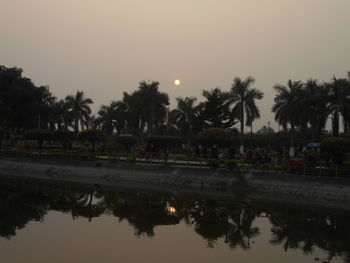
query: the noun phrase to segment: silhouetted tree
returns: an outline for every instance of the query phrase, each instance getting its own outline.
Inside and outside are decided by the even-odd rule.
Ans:
[[[77,92],[74,96],[72,95],[68,95],[65,100],[67,102],[69,109],[73,116],[74,124],[74,132],[78,134],[79,128],[79,123],[82,128],[87,126],[88,121],[91,113],[91,110],[89,104],[91,104],[94,102],[89,98],[85,98],[84,96],[84,92],[82,91],[77,91]]]
[[[203,123],[202,129],[205,128],[227,128],[231,126],[230,122],[229,111],[229,104],[227,100],[227,93],[222,92],[220,88],[216,88],[211,90],[203,90],[202,94],[206,100],[200,104],[201,110],[200,118],[202,119]]]
[[[21,133],[26,129],[42,127],[40,128],[47,128],[47,124],[48,120],[47,111],[49,104],[53,102],[55,99],[50,92],[47,86],[36,87],[30,79],[22,76],[22,69],[18,68],[7,68],[4,66],[0,66],[0,122],[1,120],[0,126],[7,127],[14,133]]]
[[[240,122],[241,126],[240,131],[240,150],[241,154],[244,154],[244,144],[243,140],[244,130],[244,124],[252,125],[253,120],[260,117],[260,113],[258,108],[256,105],[255,100],[259,100],[263,98],[263,93],[259,90],[252,88],[248,87],[253,84],[255,80],[251,77],[249,77],[243,81],[239,78],[235,78],[228,96],[228,102],[234,104],[231,114],[231,119],[237,118]],[[245,121],[245,114],[246,116],[246,124]]]
[[[138,107],[138,116],[147,123],[147,132],[149,135],[153,133],[154,128],[164,122],[165,116],[166,118],[167,108],[166,108],[169,104],[169,99],[168,94],[159,91],[159,82],[149,82],[141,81],[139,87],[137,91],[138,101],[137,109]]]
[[[196,119],[198,119],[200,110],[198,105],[196,106],[195,104],[196,98],[192,97],[187,97],[183,99],[184,98],[178,97],[180,98],[176,98],[177,102],[177,108],[173,110],[173,112],[172,113],[175,119],[175,122],[177,126],[181,132],[182,136],[186,139],[187,145],[189,147],[191,143],[191,141],[193,137],[193,132]]]
[[[333,77],[333,82],[328,84],[329,92],[329,108],[332,115],[332,130],[333,136],[339,136],[339,115],[341,114],[343,118],[345,123],[350,122],[350,81],[344,78],[340,79]],[[345,127],[346,130],[346,124]]]
[[[275,97],[275,103],[272,107],[272,110],[275,114],[275,119],[286,131],[288,123],[290,125],[290,156],[294,157],[294,136],[295,128],[300,124],[299,113],[300,108],[301,110],[302,96],[302,90],[303,86],[300,81],[293,81],[289,80],[287,86],[281,85],[277,85],[273,87],[277,91],[277,95]]]

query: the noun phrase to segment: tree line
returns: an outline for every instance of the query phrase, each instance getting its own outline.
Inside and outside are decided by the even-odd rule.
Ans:
[[[233,133],[239,133],[241,149],[243,153],[245,127],[250,127],[252,133],[253,121],[261,117],[256,101],[262,99],[264,95],[259,89],[253,88],[254,78],[250,77],[245,79],[235,78],[229,90],[225,91],[219,88],[203,90],[201,102],[195,97],[176,98],[177,106],[173,109],[169,108],[169,94],[160,91],[158,81],[141,81],[135,91],[131,93],[124,92],[121,100],[113,100],[109,105],[102,105],[96,115],[92,114],[91,108],[92,100],[85,95],[83,91],[78,91],[72,95],[68,95],[63,99],[56,98],[50,91],[48,86],[35,86],[31,79],[22,76],[22,69],[0,66],[0,129],[8,131],[12,134],[22,134],[29,129],[38,128],[52,130],[73,130],[77,133],[85,128],[98,129],[109,135],[132,134],[138,137],[143,137],[157,134],[180,135],[189,147],[199,132],[209,128],[221,128]],[[346,78],[334,78],[330,81],[321,83],[316,80],[311,79],[305,82],[289,80],[285,85],[277,85],[273,87],[276,93],[272,111],[278,124],[282,126],[284,131],[290,133],[290,147],[294,146],[294,135],[296,131],[311,133],[311,140],[319,140],[329,117],[332,119],[332,131],[334,136],[339,136],[339,123],[342,119],[345,134],[350,131],[350,74]]]

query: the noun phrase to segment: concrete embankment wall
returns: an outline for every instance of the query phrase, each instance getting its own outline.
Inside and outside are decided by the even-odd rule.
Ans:
[[[156,165],[151,166],[138,164],[118,164],[103,162],[51,161],[21,159],[0,159],[0,176],[15,178],[28,178],[57,181],[72,182],[110,186],[140,187],[138,188],[156,187],[159,189],[183,189],[197,191],[216,191],[235,192],[236,194],[240,192],[265,195],[275,198],[289,198],[293,197],[347,203],[350,201],[350,179],[344,178],[336,178],[316,177],[289,175],[283,173],[254,171],[245,172],[237,171],[229,171],[218,169],[181,167],[167,167]]]

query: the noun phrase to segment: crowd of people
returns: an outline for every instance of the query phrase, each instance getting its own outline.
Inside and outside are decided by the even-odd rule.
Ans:
[[[217,146],[209,147],[198,145],[191,148],[189,153],[191,157],[209,159],[207,158],[221,160],[219,161],[234,159],[243,159],[245,163],[251,164],[268,163],[274,165],[280,164],[287,161],[291,166],[295,166],[299,164],[304,164],[313,167],[317,166],[322,160],[326,165],[337,164],[342,164],[344,154],[340,151],[332,153],[322,153],[319,148],[313,147],[296,148],[293,156],[291,156],[288,150],[284,148],[279,149],[278,151],[270,150],[266,147],[251,149],[247,149],[244,154],[241,154],[239,149],[233,147],[225,148],[218,148]]]

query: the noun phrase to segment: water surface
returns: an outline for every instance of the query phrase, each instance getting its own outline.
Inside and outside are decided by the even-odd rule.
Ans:
[[[123,189],[110,189],[99,187],[12,180],[2,179],[0,183],[0,246],[1,262],[31,263],[50,262],[145,262],[149,263],[172,262],[244,262],[255,263],[268,262],[349,262],[350,242],[350,212],[317,208],[308,205],[302,206],[261,202],[247,202],[243,195],[230,198],[202,195],[185,195],[178,192],[172,194],[164,192]]]

